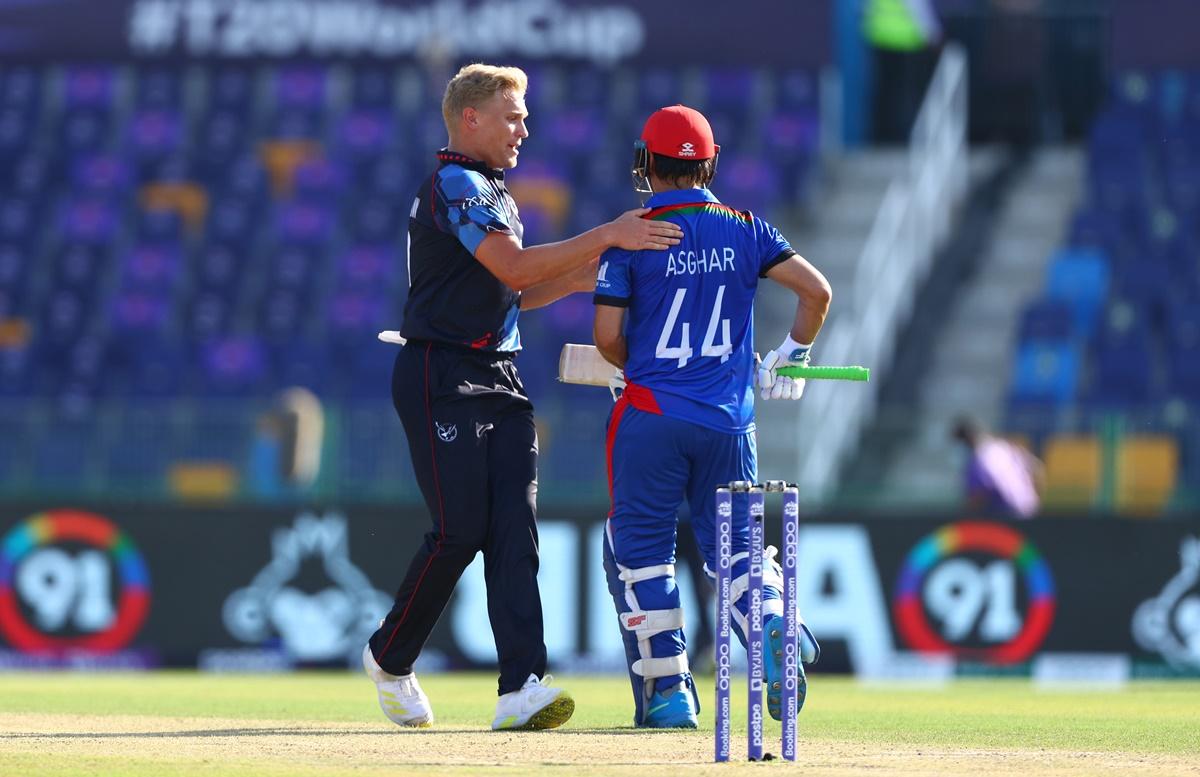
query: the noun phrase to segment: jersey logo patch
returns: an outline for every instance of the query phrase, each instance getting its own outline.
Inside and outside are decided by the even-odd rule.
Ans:
[[[607,283],[606,273],[609,265],[609,261],[605,261],[600,267],[597,276],[597,282],[602,283]]]
[[[447,443],[452,442],[456,439],[458,434],[456,424],[450,424],[444,425],[439,422],[435,421],[438,438]]]

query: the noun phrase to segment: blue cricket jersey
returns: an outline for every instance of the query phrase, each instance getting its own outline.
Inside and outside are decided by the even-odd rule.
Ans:
[[[707,188],[661,192],[650,197],[646,218],[672,221],[684,229],[681,244],[663,251],[610,249],[601,256],[594,303],[628,308],[625,329],[628,351],[625,374],[629,387],[627,393],[633,406],[721,431],[746,432],[754,430],[753,395],[754,356],[753,305],[757,282],[770,268],[796,254],[776,228],[747,212],[724,206]]]
[[[436,154],[441,165],[422,185],[410,209],[408,254],[410,289],[400,333],[407,338],[506,353],[521,350],[518,322],[520,295],[496,277],[475,258],[475,252],[489,233],[511,234],[521,241],[523,231],[516,204],[504,185],[504,173],[474,159],[443,149]]]

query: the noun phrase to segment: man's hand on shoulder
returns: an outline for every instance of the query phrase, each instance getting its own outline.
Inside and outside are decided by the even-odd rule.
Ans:
[[[647,220],[642,217],[651,209],[639,208],[627,211],[617,218],[605,225],[607,232],[607,241],[611,246],[631,251],[644,250],[662,250],[678,244],[682,240],[683,230],[677,225],[668,221]]]

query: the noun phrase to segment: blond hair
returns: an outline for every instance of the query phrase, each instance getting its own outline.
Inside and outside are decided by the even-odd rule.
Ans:
[[[497,93],[510,92],[523,95],[527,88],[528,80],[526,73],[517,67],[504,67],[476,63],[463,66],[447,85],[442,103],[442,112],[448,131],[454,132],[465,107],[478,107]]]

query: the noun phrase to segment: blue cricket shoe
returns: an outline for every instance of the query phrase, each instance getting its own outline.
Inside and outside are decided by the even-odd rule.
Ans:
[[[782,686],[784,618],[779,615],[771,615],[766,619],[763,630],[766,637],[770,660],[764,661],[767,683],[767,705],[770,716],[775,720],[782,720]],[[801,622],[800,656],[797,665],[798,680],[797,713],[801,711],[806,700],[807,682],[803,663],[815,663],[820,653],[819,647],[806,626]]]
[[[664,692],[656,692],[649,701],[641,728],[663,728],[694,729],[698,728],[697,712],[692,693],[685,683],[681,683]]]

